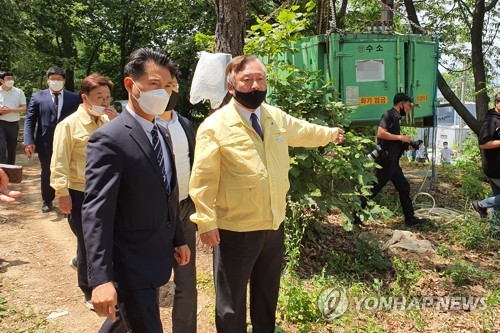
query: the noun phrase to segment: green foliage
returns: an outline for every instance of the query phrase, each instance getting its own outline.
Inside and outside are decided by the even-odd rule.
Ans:
[[[45,319],[37,315],[32,307],[28,306],[21,310],[9,305],[4,297],[0,294],[0,327],[5,327],[9,328],[9,331],[4,331],[0,328],[0,333],[44,333],[47,323]]]
[[[311,221],[314,221],[314,217],[313,212],[304,210],[304,208],[296,203],[289,201],[288,205],[291,215],[285,222],[285,251],[286,263],[284,271],[287,273],[293,273],[298,266],[301,252],[301,244],[307,227]]]
[[[321,254],[321,260],[326,272],[333,275],[348,279],[356,278],[366,280],[372,280],[375,275],[382,275],[388,272],[392,269],[391,263],[387,256],[382,250],[380,242],[372,235],[368,233],[361,233],[354,241],[354,253],[349,253],[328,249]]]
[[[466,175],[470,175],[484,181],[488,181],[482,170],[481,166],[480,161],[474,161],[467,159],[459,159],[456,164],[455,167],[455,173],[460,176]]]
[[[381,248],[381,243],[376,237],[369,233],[361,233],[355,241],[356,254],[355,256],[359,263],[367,270],[366,273],[373,271],[379,273],[383,273],[388,271],[391,267],[391,265],[384,255]]]
[[[454,254],[454,252],[447,244],[443,243],[441,243],[436,249],[436,253],[441,256],[441,257],[446,258]]]
[[[473,285],[480,284],[486,281],[493,279],[494,275],[492,272],[475,268],[472,264],[460,259],[455,261],[454,265],[447,269],[446,274],[450,276],[456,286]]]
[[[450,240],[453,244],[460,245],[469,250],[486,250],[498,248],[500,242],[492,236],[491,230],[492,226],[480,219],[474,216],[463,216],[453,220],[448,224],[442,225],[442,230],[449,235]]]
[[[477,164],[478,165],[480,165],[481,161],[481,156],[478,143],[478,139],[477,135],[473,132],[468,130],[466,138],[463,142],[462,145],[462,151],[463,157],[467,160]]]
[[[315,321],[321,317],[318,307],[316,303],[321,290],[317,288],[307,287],[305,281],[292,274],[291,275],[287,275],[281,279],[281,290],[278,302],[279,311],[283,320],[290,322],[306,322]]]
[[[496,308],[500,307],[500,288],[499,290],[497,285],[497,289],[493,290],[492,291],[488,293],[486,301],[488,305],[488,307],[495,308]]]
[[[411,289],[416,282],[418,281],[422,274],[419,266],[417,262],[413,260],[406,261],[406,262],[396,257],[393,257],[392,261],[396,276],[396,278],[392,287],[392,290],[395,296],[403,296],[411,292]]]
[[[485,186],[483,182],[482,182],[475,177],[471,175],[465,175],[462,180],[462,184],[460,188],[461,193],[467,198],[476,199],[481,199],[487,196],[489,189]]]

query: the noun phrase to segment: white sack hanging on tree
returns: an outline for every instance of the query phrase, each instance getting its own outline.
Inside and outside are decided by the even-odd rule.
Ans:
[[[214,109],[219,107],[227,93],[226,79],[225,70],[227,65],[231,59],[231,55],[224,53],[216,53],[214,54],[202,51],[193,76],[190,93],[190,102],[193,104],[206,100],[210,100],[211,108]]]

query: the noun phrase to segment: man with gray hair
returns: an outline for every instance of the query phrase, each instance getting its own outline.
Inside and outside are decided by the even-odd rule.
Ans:
[[[270,333],[275,331],[275,317],[283,258],[284,240],[284,222],[286,207],[286,194],[289,188],[289,146],[312,147],[325,146],[331,142],[340,143],[344,140],[343,129],[315,125],[293,117],[275,107],[264,103],[267,89],[267,71],[263,62],[251,54],[233,58],[226,68],[227,87],[233,98],[228,104],[208,117],[199,127],[196,140],[195,157],[190,183],[190,194],[197,212],[190,217],[197,225],[202,242],[213,247],[215,288],[216,294],[216,332],[246,333],[246,304],[247,284],[250,280],[250,313],[253,332]]]

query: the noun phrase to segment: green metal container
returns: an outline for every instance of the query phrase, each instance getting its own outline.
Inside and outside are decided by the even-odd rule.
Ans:
[[[320,72],[326,80],[333,80],[334,99],[341,100],[344,104],[357,107],[351,118],[353,125],[366,125],[378,123],[382,114],[391,108],[394,95],[399,92],[406,92],[419,106],[414,111],[414,126],[431,126],[433,122],[436,103],[435,99],[437,74],[438,44],[436,39],[417,35],[363,34],[335,34],[314,36],[301,39],[296,47],[299,51],[292,56],[287,54],[287,58],[297,67]]]

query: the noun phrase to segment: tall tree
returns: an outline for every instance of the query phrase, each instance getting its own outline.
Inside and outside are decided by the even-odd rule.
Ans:
[[[215,32],[215,44],[214,51],[219,52],[232,54],[234,56],[242,55],[243,53],[245,30],[246,0],[215,0],[215,9],[217,20]]]

